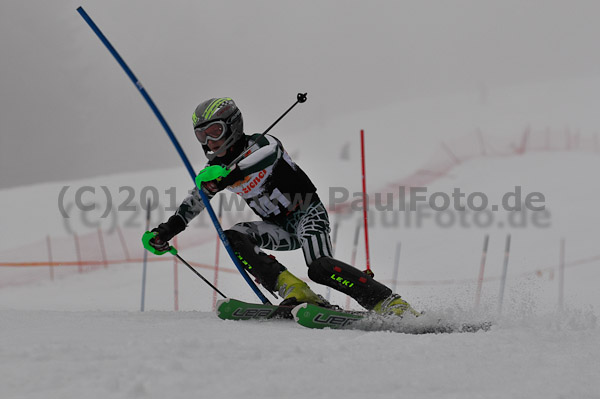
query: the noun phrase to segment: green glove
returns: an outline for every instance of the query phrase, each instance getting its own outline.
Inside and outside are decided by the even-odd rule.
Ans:
[[[201,171],[199,173],[195,179],[196,185],[199,188],[201,188],[202,183],[221,179],[228,176],[231,172],[231,171],[222,166],[218,165],[213,165],[207,167]]]
[[[177,250],[172,245],[166,250],[159,250],[153,245],[153,241],[151,242],[152,239],[157,236],[157,232],[146,231],[142,236],[142,240],[144,248],[149,251],[156,255],[162,255],[168,252],[174,254],[172,255],[177,255]]]

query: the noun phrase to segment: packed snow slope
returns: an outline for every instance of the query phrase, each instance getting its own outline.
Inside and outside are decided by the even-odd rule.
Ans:
[[[489,333],[413,336],[382,332],[311,330],[287,322],[225,322],[206,312],[89,312],[1,311],[3,323],[0,372],[4,398],[166,398],[260,398],[366,398],[408,397],[413,398],[597,398],[600,348],[599,334],[589,315],[571,312],[563,315],[520,317],[500,324]]]
[[[415,336],[388,332],[310,331],[289,322],[222,322],[211,312],[213,291],[180,264],[176,275],[171,256],[149,258],[144,313],[140,312],[144,194],[156,193],[158,208],[152,212],[151,227],[166,219],[193,184],[183,167],[164,169],[180,162],[163,131],[116,63],[74,10],[79,4],[67,1],[18,6],[2,2],[3,59],[1,179],[12,187],[35,180],[48,183],[0,190],[0,263],[21,263],[29,266],[0,266],[0,383],[3,398],[332,398],[600,398],[600,335],[597,326],[600,272],[598,196],[600,79],[596,73],[595,6],[576,7],[558,2],[499,2],[495,7],[467,2],[464,7],[399,3],[380,8],[357,2],[341,16],[342,2],[314,6],[268,3],[263,25],[248,17],[256,4],[205,3],[165,9],[156,2],[83,2],[85,6],[140,78],[168,120],[197,171],[206,160],[190,129],[190,113],[202,99],[230,95],[242,109],[247,133],[262,132],[304,90],[310,96],[271,131],[314,181],[328,206],[340,191],[361,191],[359,129],[366,130],[367,188],[372,193],[398,185],[417,170],[434,177],[426,183],[428,194],[484,193],[493,207],[514,190],[543,195],[544,211],[513,213],[502,210],[481,213],[426,210],[417,224],[418,214],[389,210],[370,213],[371,264],[377,278],[392,286],[418,309],[451,320],[492,320],[493,328],[485,333]],[[212,281],[216,243],[214,229],[204,215],[177,238],[182,257],[205,266],[198,269]],[[335,256],[351,263],[355,228],[363,214],[330,213],[333,225],[339,224]],[[228,295],[245,300],[257,300],[221,250],[219,288]],[[78,247],[84,260],[102,261],[97,231],[102,230],[109,260],[135,260],[77,270]],[[275,254],[293,273],[306,278],[306,268],[300,252]],[[479,309],[474,309],[485,235],[489,244]],[[254,218],[246,206],[224,215],[223,226]],[[428,167],[455,156],[462,159],[440,173]],[[197,41],[232,23],[237,27],[215,40]],[[535,148],[555,151],[518,151],[528,131]],[[355,266],[366,267],[362,231]],[[48,260],[47,241],[58,267],[30,266]],[[564,258],[564,301],[560,299],[560,260]],[[500,277],[505,263],[508,277],[501,304]],[[174,311],[174,276],[178,276],[178,311]],[[346,298],[333,292],[330,300],[344,306]],[[290,52],[271,51],[284,41]],[[394,258],[401,243],[398,274]],[[487,157],[461,158],[483,151]],[[326,289],[312,285],[317,292],[328,296]],[[69,176],[91,176],[74,182]],[[510,251],[504,254],[509,233]],[[124,172],[106,176],[106,170]]]
[[[494,224],[485,228],[435,225],[435,214],[419,228],[376,223],[371,227],[373,266],[377,277],[391,284],[393,249],[399,239],[404,247],[398,291],[418,308],[451,320],[494,320],[492,331],[467,334],[414,336],[387,332],[309,330],[285,321],[224,322],[210,312],[212,293],[202,281],[179,265],[179,312],[173,312],[173,269],[171,260],[149,264],[146,292],[146,312],[140,313],[141,264],[113,265],[82,274],[73,271],[50,282],[46,277],[32,284],[9,285],[0,288],[0,318],[2,322],[0,380],[7,398],[207,397],[326,398],[334,395],[351,398],[377,397],[452,398],[458,397],[597,398],[600,387],[597,376],[600,372],[600,336],[597,325],[599,261],[566,268],[564,311],[557,311],[558,280],[547,269],[557,270],[559,238],[567,238],[567,261],[597,255],[595,240],[599,220],[593,209],[598,187],[590,183],[600,160],[595,153],[530,153],[518,157],[477,159],[464,163],[428,187],[429,192],[452,192],[452,187],[487,193],[491,201],[517,184],[525,191],[543,192],[550,215],[543,226],[508,226],[508,215],[499,212],[495,217],[507,225]],[[51,196],[63,186],[46,186],[3,191],[2,201],[22,200],[18,207],[29,207],[44,190]],[[481,309],[472,309],[484,233],[491,236]],[[506,233],[513,236],[503,314],[497,314],[499,281]],[[356,217],[332,216],[341,219],[337,250],[340,258],[349,261]],[[219,287],[230,296],[253,301],[253,294],[237,274],[221,273]],[[139,189],[157,177],[157,173],[107,177],[85,183],[114,188],[133,180]],[[214,240],[185,250],[182,256],[209,264],[214,258]],[[307,276],[300,252],[276,255],[296,274]],[[59,234],[65,223],[48,217],[47,227]],[[211,230],[198,226],[183,234],[201,238]],[[2,268],[3,279],[9,279],[24,268]],[[46,268],[36,267],[25,272],[47,274]],[[344,305],[345,297],[334,294],[331,300]],[[359,251],[358,266],[364,266],[364,255]],[[22,254],[22,260],[31,260],[32,252]],[[163,171],[164,179],[178,171]],[[372,214],[374,220],[390,215]],[[201,270],[209,279],[212,272]],[[222,267],[231,266],[222,258]],[[325,296],[325,289],[314,287]]]
[[[77,271],[77,266],[55,266],[53,282],[46,266],[0,267],[0,383],[4,398],[206,397],[408,397],[432,399],[464,397],[599,398],[600,336],[597,326],[600,272],[597,241],[600,219],[597,209],[599,156],[596,136],[599,79],[589,79],[491,91],[484,103],[462,94],[383,106],[310,126],[302,135],[290,135],[284,121],[273,132],[314,181],[324,202],[329,206],[339,191],[360,192],[359,128],[366,128],[367,185],[370,193],[395,186],[413,172],[424,168],[436,147],[435,162],[451,148],[457,156],[479,147],[478,134],[456,141],[466,133],[481,129],[487,156],[458,162],[426,184],[428,196],[438,193],[451,195],[456,187],[464,194],[483,193],[489,198],[489,206],[498,205],[505,194],[521,190],[523,197],[534,192],[543,195],[544,212],[485,212],[489,219],[477,219],[474,212],[426,211],[418,224],[416,213],[370,210],[371,263],[377,278],[391,286],[418,309],[452,320],[493,320],[495,326],[487,333],[416,336],[385,332],[311,331],[287,322],[221,322],[211,311],[213,294],[209,287],[179,263],[178,312],[174,312],[174,269],[170,256],[149,259],[144,313],[139,312],[142,274],[140,237],[145,228],[142,193],[156,190],[159,206],[152,214],[151,227],[166,219],[193,184],[183,167],[0,190],[0,262],[47,262],[46,237],[50,235],[55,263],[77,262],[73,232],[80,236],[83,259],[101,260],[96,231],[102,229],[109,259],[124,259],[116,226],[121,226],[133,262]],[[204,215],[177,238],[182,257],[209,267],[198,269],[212,281],[216,245],[214,229]],[[336,257],[350,263],[355,228],[363,213],[347,215],[331,212],[332,225],[338,224]],[[245,300],[256,300],[221,249],[219,288],[229,296]],[[529,125],[532,139],[542,130],[565,132],[548,147],[556,151],[494,152],[499,137],[505,148],[518,148]],[[297,252],[275,254],[293,273],[306,278],[303,256]],[[484,236],[490,235],[480,308],[474,309]],[[223,226],[254,218],[246,206],[223,215]],[[565,263],[563,311],[559,310],[559,288],[562,239]],[[506,258],[508,276],[500,315],[500,278]],[[188,148],[188,154],[198,168],[204,160],[199,146]],[[361,232],[355,266],[365,268],[365,254]],[[397,244],[402,243],[398,275],[394,270]],[[333,292],[330,300],[343,306],[347,298]],[[504,256],[507,235],[512,236],[509,257]],[[259,131],[264,124],[253,123],[248,131]],[[151,139],[167,142],[161,131]],[[311,285],[319,294],[327,295],[325,288]],[[96,210],[84,210],[84,206],[96,204]]]

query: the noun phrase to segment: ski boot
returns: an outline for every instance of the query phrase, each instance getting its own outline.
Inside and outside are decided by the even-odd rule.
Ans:
[[[284,299],[280,305],[287,306],[294,306],[303,303],[307,303],[327,307],[331,305],[321,296],[316,294],[309,288],[308,284],[296,277],[287,270],[284,270],[279,274],[275,288],[278,290],[280,296]]]
[[[381,315],[394,315],[402,317],[407,311],[416,317],[420,316],[421,314],[415,310],[405,301],[398,294],[392,294],[392,295],[381,301],[374,306],[373,311]]]

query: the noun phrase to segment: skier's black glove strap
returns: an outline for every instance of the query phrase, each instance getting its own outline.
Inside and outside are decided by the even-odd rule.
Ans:
[[[167,222],[159,224],[159,226],[150,231],[154,232],[158,232],[157,236],[160,242],[166,243],[171,240],[174,236],[178,234],[186,228],[184,220],[177,214],[170,217]],[[150,242],[152,246],[158,249],[160,249],[152,244],[152,239]]]
[[[159,251],[167,251],[171,248],[170,247],[169,243],[166,241],[162,241],[159,236],[155,236],[154,238],[150,239],[148,243],[154,248]]]
[[[229,175],[219,181],[215,181],[219,191],[224,189],[229,186],[233,185],[236,182],[243,179],[243,177],[244,177],[242,172],[238,166],[236,166],[229,174]]]

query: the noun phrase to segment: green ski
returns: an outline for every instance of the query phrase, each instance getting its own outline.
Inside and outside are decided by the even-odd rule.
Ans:
[[[353,323],[363,318],[368,312],[354,312],[325,308],[319,306],[306,303],[304,303],[295,307],[292,311],[293,319],[300,325],[311,328],[331,328],[335,329],[342,328],[348,328]]]
[[[255,320],[278,319],[293,319],[299,324],[305,327],[320,329],[326,328],[335,329],[353,329],[367,331],[386,331],[410,334],[432,334],[465,332],[488,331],[492,324],[486,321],[482,322],[463,322],[444,320],[432,315],[426,314],[416,317],[410,315],[404,318],[392,315],[384,316],[368,311],[348,311],[337,308],[328,308],[306,303],[295,306],[281,306],[266,304],[249,303],[234,299],[228,298],[217,302],[216,312],[218,317],[225,320]]]
[[[280,306],[268,304],[263,304],[249,303],[230,298],[218,300],[216,308],[216,313],[219,318],[226,320],[239,320],[262,319],[292,319],[291,313],[292,307]]]
[[[384,316],[369,311],[348,311],[332,309],[304,303],[297,306],[291,311],[296,323],[309,328],[353,329],[367,331],[386,331],[410,334],[430,334],[487,331],[491,328],[491,322],[467,322],[447,321],[431,315],[424,314],[418,317],[410,315],[404,318],[392,315]]]

